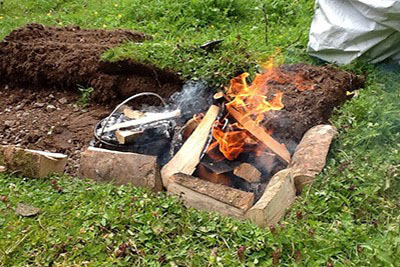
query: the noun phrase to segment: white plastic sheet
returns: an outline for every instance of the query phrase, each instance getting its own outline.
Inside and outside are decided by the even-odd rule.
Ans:
[[[316,0],[316,6],[315,15],[311,27],[309,37],[308,52],[312,55],[329,62],[334,62],[340,64],[348,64],[357,58],[362,57],[374,63],[390,58],[397,60],[400,64],[400,0]]]

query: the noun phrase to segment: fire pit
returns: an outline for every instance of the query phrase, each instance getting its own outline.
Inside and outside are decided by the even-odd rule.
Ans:
[[[119,184],[129,183],[159,191],[164,187],[172,194],[180,196],[187,205],[239,218],[249,218],[261,226],[278,222],[304,185],[310,183],[323,168],[330,143],[337,131],[332,126],[326,125],[333,109],[351,97],[353,91],[363,86],[363,80],[355,75],[329,67],[319,67],[302,64],[278,66],[272,58],[265,66],[264,71],[248,83],[249,74],[244,73],[233,79],[225,90],[217,93],[203,82],[193,81],[184,85],[176,74],[132,61],[105,62],[98,60],[101,53],[125,40],[141,42],[151,37],[141,33],[130,31],[87,30],[76,27],[60,28],[31,24],[14,31],[0,44],[0,82],[3,86],[0,96],[7,107],[0,117],[5,123],[0,126],[0,133],[4,146],[0,146],[0,162],[1,170],[16,170],[27,176],[40,178],[54,172],[61,172],[67,163],[68,170],[74,172],[77,166],[58,154],[42,153],[39,149],[71,154],[74,161],[80,149],[87,146],[89,138],[94,137],[90,147],[81,154],[80,175],[102,181],[112,181]],[[73,92],[77,83],[93,91],[92,100],[99,104],[99,111],[87,114],[70,104],[77,97],[55,90],[62,88]],[[105,118],[106,105],[125,97],[130,97]],[[38,91],[28,95],[25,86]],[[30,150],[8,145],[13,144],[31,148]],[[50,102],[47,107],[43,102],[45,97]],[[12,62],[17,67],[10,68],[8,62]],[[98,122],[93,132],[91,126]],[[35,120],[17,119],[28,117]],[[137,104],[132,106],[133,98]]]
[[[156,191],[161,189],[159,178],[167,191],[180,197],[189,206],[240,218],[249,218],[261,226],[277,223],[305,184],[309,184],[325,165],[325,160],[331,141],[337,132],[333,126],[320,124],[328,118],[333,108],[347,99],[350,92],[357,88],[361,83],[358,77],[351,74],[343,81],[333,75],[327,76],[310,66],[302,65],[275,67],[272,59],[262,73],[256,76],[251,84],[246,83],[249,74],[245,73],[231,80],[230,85],[224,92],[218,92],[212,95],[205,87],[193,82],[185,86],[181,92],[173,96],[167,105],[164,100],[161,107],[145,107],[139,110],[124,106],[130,99],[119,105],[111,115],[99,123],[95,131],[97,142],[92,144],[97,147],[123,151],[128,154],[120,154],[120,158],[129,155],[137,162],[125,162],[129,170],[126,175],[142,186],[151,180],[150,187]],[[113,172],[101,158],[111,151],[90,149],[82,154],[81,175],[102,180],[107,176],[115,178],[124,174],[119,171]],[[156,169],[161,166],[160,174],[153,172],[150,178],[148,174],[139,179],[131,174],[143,169],[137,163],[143,157],[138,153],[152,155],[150,167]],[[320,83],[324,80],[329,86],[324,88]],[[307,105],[295,106],[302,100]],[[331,73],[336,70],[325,68]],[[117,155],[114,160],[121,162]]]

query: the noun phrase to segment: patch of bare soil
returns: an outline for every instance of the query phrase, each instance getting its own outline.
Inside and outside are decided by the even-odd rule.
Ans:
[[[53,152],[60,152],[69,155],[69,161],[67,167],[67,172],[73,174],[76,172],[80,155],[80,151],[88,146],[93,136],[93,129],[98,121],[108,115],[110,109],[101,105],[92,105],[86,109],[76,106],[78,95],[72,92],[56,90],[45,90],[9,89],[3,87],[0,90],[0,102],[2,103],[0,111],[0,140],[1,144],[16,145],[20,145],[25,148],[35,149]]]

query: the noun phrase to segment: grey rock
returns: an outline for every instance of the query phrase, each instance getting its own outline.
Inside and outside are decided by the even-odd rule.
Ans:
[[[54,105],[47,105],[46,110],[50,112],[53,111],[57,109]]]
[[[66,97],[63,97],[59,99],[58,102],[62,104],[66,104],[68,101]]]
[[[21,203],[20,202],[15,210],[16,214],[19,215],[26,217],[34,216],[38,214],[40,212],[40,208],[37,208],[33,206],[27,204]]]
[[[34,104],[33,107],[36,108],[43,108],[45,105],[45,103],[40,103],[38,102]]]

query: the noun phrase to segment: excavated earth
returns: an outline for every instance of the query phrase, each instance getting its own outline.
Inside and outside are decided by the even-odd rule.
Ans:
[[[138,32],[123,30],[86,30],[75,27],[60,28],[43,26],[38,24],[31,24],[14,31],[0,43],[0,143],[20,145],[24,147],[68,154],[71,160],[68,165],[68,172],[73,174],[77,169],[80,151],[87,147],[93,135],[93,129],[96,123],[107,115],[118,101],[139,92],[148,91],[156,92],[167,99],[173,92],[181,90],[182,82],[176,74],[139,63],[126,61],[110,63],[101,61],[100,56],[104,51],[125,41],[141,42],[150,37]],[[301,90],[292,82],[271,82],[269,86],[271,95],[279,91],[283,92],[284,110],[270,112],[264,123],[265,127],[274,131],[274,135],[278,140],[287,144],[292,151],[305,132],[314,125],[327,122],[334,108],[348,99],[347,92],[358,89],[363,86],[363,79],[353,74],[329,67],[319,67],[302,64],[281,66],[280,70],[283,77],[295,75],[302,78],[302,84],[311,85],[312,90]],[[94,87],[91,103],[85,109],[77,105],[80,95],[78,86],[85,88]]]
[[[352,92],[363,87],[365,82],[365,78],[345,71],[339,70],[329,66],[315,66],[304,64],[296,64],[294,65],[284,65],[280,67],[276,78],[279,82],[274,81],[269,83],[269,96],[273,95],[279,92],[283,93],[282,101],[284,105],[284,109],[277,111],[269,111],[263,123],[264,127],[273,131],[273,136],[279,141],[286,144],[292,153],[306,131],[312,127],[319,124],[327,123],[334,109],[352,97]],[[296,80],[302,82],[295,82]]]

